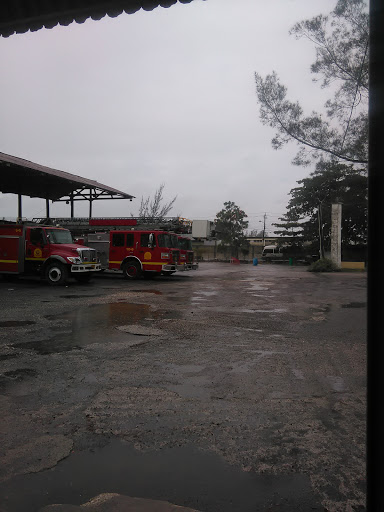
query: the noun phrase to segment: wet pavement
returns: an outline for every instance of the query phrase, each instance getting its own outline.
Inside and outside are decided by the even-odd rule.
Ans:
[[[32,278],[0,283],[0,405],[3,466],[0,473],[0,512],[32,512],[52,503],[82,504],[102,492],[162,500],[204,511],[363,511],[365,499],[365,367],[366,273],[312,274],[306,268],[264,264],[257,266],[203,263],[197,271],[128,283],[118,275],[97,275],[90,284],[71,283],[66,287],[53,288]]]

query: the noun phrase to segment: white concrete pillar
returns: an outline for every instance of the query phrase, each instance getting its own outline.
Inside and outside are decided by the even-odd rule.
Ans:
[[[332,205],[332,215],[331,238],[331,259],[338,268],[341,268],[341,230],[342,208],[342,203],[337,203]]]

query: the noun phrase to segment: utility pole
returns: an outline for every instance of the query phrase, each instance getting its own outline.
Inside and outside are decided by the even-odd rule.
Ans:
[[[266,222],[266,218],[267,216],[265,212],[263,218],[264,216],[263,231],[263,246],[265,246],[265,232]]]
[[[319,255],[320,259],[323,259],[325,255],[324,250],[324,242],[323,229],[322,208],[322,203],[320,200],[318,208],[318,219],[319,239]]]

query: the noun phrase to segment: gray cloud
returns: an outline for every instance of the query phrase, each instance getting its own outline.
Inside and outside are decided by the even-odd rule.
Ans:
[[[271,148],[270,142],[273,132],[259,123],[253,72],[267,73],[275,69],[289,88],[292,98],[298,98],[308,109],[321,108],[327,95],[312,83],[308,68],[314,57],[313,47],[305,41],[297,41],[287,33],[295,22],[332,9],[336,0],[291,0],[210,0],[203,2],[196,0],[190,4],[94,21],[0,39],[0,57],[7,72],[0,78],[1,151],[102,182],[136,196],[135,202],[104,201],[94,204],[94,215],[122,216],[137,212],[141,196],[152,195],[161,182],[166,184],[164,192],[169,199],[178,194],[173,213],[189,218],[212,218],[227,200],[233,200],[250,215],[251,226],[256,228],[263,212],[283,213],[288,200],[288,191],[311,170],[292,166],[290,162],[295,152],[294,145],[278,153]],[[0,217],[16,216],[16,198],[0,194]],[[25,200],[23,214],[28,217],[43,215],[45,206],[43,200]],[[53,204],[51,215],[69,215],[69,209],[61,204]],[[76,204],[75,214],[87,215],[87,205]]]

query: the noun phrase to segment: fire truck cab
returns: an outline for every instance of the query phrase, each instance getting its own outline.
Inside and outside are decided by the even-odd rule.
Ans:
[[[100,260],[103,269],[122,271],[125,278],[133,280],[142,276],[149,277],[157,275],[161,273],[170,275],[180,269],[179,260],[179,250],[172,247],[171,237],[169,233],[165,231],[127,230],[112,230],[108,232],[88,233],[85,239],[85,243],[89,246],[97,250]]]
[[[64,285],[69,277],[73,277],[80,281],[88,281],[93,273],[101,270],[100,264],[97,260],[96,250],[74,243],[70,232],[66,229],[50,226],[5,223],[0,225],[0,274],[9,275],[39,275],[46,279],[50,285]]]
[[[198,268],[198,264],[194,260],[194,252],[192,248],[192,243],[191,239],[183,236],[178,236],[178,244],[180,251],[180,262],[184,264],[186,270],[195,270]]]

